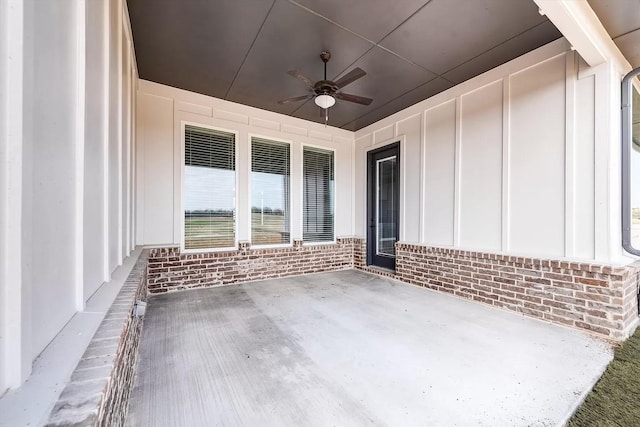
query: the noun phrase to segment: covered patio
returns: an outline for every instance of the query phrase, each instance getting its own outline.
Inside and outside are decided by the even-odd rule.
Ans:
[[[423,289],[388,278],[356,270],[338,271],[154,296],[150,299],[142,335],[136,381],[132,390],[127,424],[131,426],[214,425],[470,425],[551,426],[564,424],[612,358],[610,347],[603,342],[574,330]]]
[[[630,338],[640,323],[640,84],[640,16],[635,0],[213,0],[0,1],[0,426],[313,425],[563,425],[612,359],[612,347]]]

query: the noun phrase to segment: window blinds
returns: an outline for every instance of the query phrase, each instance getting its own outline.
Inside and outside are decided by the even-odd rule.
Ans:
[[[235,134],[187,125],[185,129],[185,166],[184,189],[185,217],[185,249],[201,249],[231,247],[235,245]]]
[[[334,152],[310,147],[304,147],[303,152],[303,240],[312,242],[333,241],[334,237]]]
[[[281,244],[290,242],[290,148],[289,144],[258,138],[252,138],[251,143],[251,237],[253,245]]]

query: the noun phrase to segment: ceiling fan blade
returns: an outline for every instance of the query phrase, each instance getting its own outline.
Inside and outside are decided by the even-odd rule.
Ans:
[[[373,100],[374,99],[343,93],[336,93],[334,96],[339,99],[364,105],[370,105]]]
[[[352,70],[344,76],[334,83],[338,88],[342,88],[353,82],[358,79],[366,75],[366,72],[358,67]]]
[[[278,104],[285,104],[298,101],[310,99],[314,97],[314,94],[309,94],[301,96],[286,99],[278,101]]]
[[[313,82],[307,77],[297,70],[290,70],[292,71],[288,71],[288,74],[300,80],[306,84],[306,85],[312,89],[314,88],[314,82]]]

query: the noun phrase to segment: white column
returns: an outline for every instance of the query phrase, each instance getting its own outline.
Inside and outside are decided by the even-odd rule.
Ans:
[[[75,287],[75,300],[76,310],[80,311],[84,310],[85,303],[84,290],[84,204],[84,165],[85,135],[85,82],[86,62],[85,58],[86,32],[86,7],[85,0],[76,0],[76,71],[75,122],[76,126],[75,131],[75,205],[74,254],[75,269],[74,273]]]
[[[18,387],[29,375],[31,370],[30,347],[30,336],[28,316],[28,290],[23,282],[22,265],[22,206],[23,190],[22,186],[23,162],[23,68],[24,42],[24,5],[22,0],[6,0],[0,7],[0,41],[3,45],[0,49],[0,133],[0,230],[0,394],[6,389]]]
[[[110,2],[104,1],[103,39],[104,43],[103,50],[104,59],[103,80],[103,110],[104,112],[103,125],[102,157],[103,161],[103,259],[103,279],[106,283],[111,280],[110,257],[110,210],[109,163],[110,110],[110,42],[111,20],[111,11]]]

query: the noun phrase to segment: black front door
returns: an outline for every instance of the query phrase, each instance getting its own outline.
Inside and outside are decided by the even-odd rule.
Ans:
[[[400,153],[399,142],[368,152],[368,162],[367,221],[368,225],[367,246],[367,264],[395,270],[395,245],[399,237],[399,201]]]

